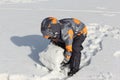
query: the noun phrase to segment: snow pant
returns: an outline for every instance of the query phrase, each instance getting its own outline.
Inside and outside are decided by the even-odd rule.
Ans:
[[[72,48],[73,49],[72,54],[70,61],[70,67],[71,71],[72,69],[79,70],[81,58],[81,50],[83,50],[83,48],[82,44],[84,41],[86,37],[85,35],[79,35],[81,36],[76,36],[73,41]]]
[[[84,41],[86,37],[86,35],[79,35],[81,36],[76,36],[73,40],[72,48],[73,52],[72,50],[72,55],[69,62],[70,66],[71,71],[73,69],[74,69],[78,70],[80,66],[81,56],[81,51],[83,48],[82,44]],[[65,43],[57,42],[59,43],[56,43],[54,44],[59,46],[65,50]]]

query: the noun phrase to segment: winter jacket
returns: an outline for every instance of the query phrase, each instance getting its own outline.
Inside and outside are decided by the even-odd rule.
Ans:
[[[87,34],[87,29],[84,23],[77,19],[73,18],[67,18],[59,20],[61,27],[61,37],[65,44],[65,48],[67,52],[72,52],[72,47],[73,39],[77,36],[83,35],[86,36]]]

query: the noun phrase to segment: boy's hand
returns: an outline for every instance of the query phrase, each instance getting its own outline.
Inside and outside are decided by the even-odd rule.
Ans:
[[[71,53],[69,52],[65,52],[64,57],[64,59],[62,63],[66,64],[70,61],[71,55]]]

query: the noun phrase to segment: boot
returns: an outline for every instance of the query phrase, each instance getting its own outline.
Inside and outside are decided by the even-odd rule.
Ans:
[[[62,62],[60,67],[61,69],[62,70],[66,68],[69,68],[70,66],[69,62],[67,63]]]
[[[61,64],[61,66],[65,66],[64,67],[70,64],[68,63],[70,62],[65,63],[64,60]]]
[[[71,69],[69,73],[68,71],[68,76],[73,76],[77,71],[78,73],[79,69]]]

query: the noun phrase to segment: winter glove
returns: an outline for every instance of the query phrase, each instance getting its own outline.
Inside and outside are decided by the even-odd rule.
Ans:
[[[67,62],[69,62],[69,61],[71,57],[71,53],[69,52],[65,52],[65,56],[64,60]]]
[[[70,61],[71,55],[71,53],[66,51],[64,55],[64,59],[62,63],[61,62],[62,65],[66,64]]]

